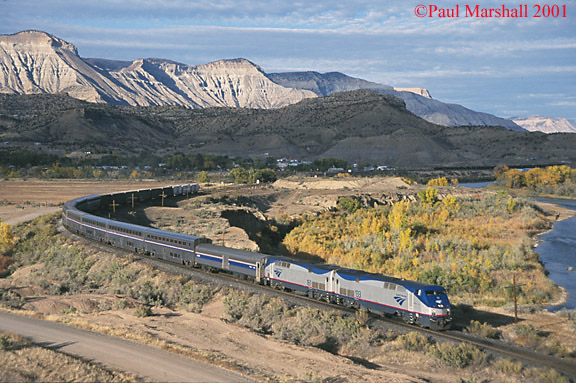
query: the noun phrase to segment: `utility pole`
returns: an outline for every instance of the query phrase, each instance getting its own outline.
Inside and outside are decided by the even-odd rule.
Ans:
[[[161,206],[164,207],[164,198],[168,197],[167,196],[163,191],[162,194],[160,196],[162,197],[162,201]]]
[[[513,289],[514,307],[515,322],[516,324],[518,320],[517,305],[517,298],[516,279],[516,275],[514,272],[513,277]]]
[[[114,215],[116,211],[116,206],[119,206],[119,204],[116,204],[114,199],[112,202],[113,203],[109,205],[112,207],[113,211]]]
[[[134,193],[132,193],[131,196],[131,206],[133,210],[134,208]]]
[[[519,288],[525,284],[517,285],[516,282],[516,272],[514,272],[513,275],[513,285],[510,287],[505,287],[513,289],[514,312],[514,323],[518,323],[518,311],[517,296],[517,292],[518,288]]]

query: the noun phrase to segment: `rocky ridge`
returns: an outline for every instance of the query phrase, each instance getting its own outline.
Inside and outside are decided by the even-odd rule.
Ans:
[[[363,89],[372,90],[380,93],[393,95],[404,100],[409,111],[430,122],[445,126],[501,126],[511,130],[523,131],[524,130],[512,121],[486,113],[478,112],[469,109],[457,104],[449,104],[441,102],[432,98],[427,90],[422,88],[396,88],[355,78],[336,72],[322,74],[315,72],[294,72],[292,73],[276,73],[267,75],[274,81],[283,86],[313,91],[316,95],[321,97],[330,95],[336,92]]]
[[[336,72],[322,74],[313,72],[265,74],[256,64],[244,59],[222,60],[203,65],[192,66],[163,59],[139,59],[132,62],[81,58],[73,45],[47,33],[36,31],[26,31],[11,35],[0,35],[0,93],[14,94],[65,93],[75,98],[91,102],[138,106],[165,105],[183,106],[187,108],[232,107],[266,109],[277,108],[296,103],[306,98],[331,95],[336,92],[365,89],[393,95],[402,98],[410,111],[431,122],[447,126],[467,125],[502,126],[514,130],[522,130],[514,122],[483,113],[475,112],[456,104],[446,104],[431,98],[426,89],[410,89],[406,91],[399,91],[390,86],[355,78]]]
[[[264,157],[308,159],[335,157],[354,163],[410,168],[451,167],[491,167],[501,164],[523,167],[561,163],[576,164],[576,134],[546,134],[538,132],[518,132],[499,127],[444,127],[427,122],[408,111],[403,100],[366,89],[332,94],[326,97],[305,99],[295,104],[275,109],[219,108],[192,109],[172,106],[134,107],[89,103],[62,95],[0,95],[0,142],[4,149],[31,148],[64,152],[93,152],[99,148],[130,155],[147,152],[162,156],[176,153],[225,155],[233,157]]]
[[[538,131],[550,134],[551,133],[576,133],[576,125],[567,119],[561,118],[538,116],[525,116],[523,117],[513,117],[512,120],[523,128],[528,131]]]
[[[0,92],[9,94],[66,93],[75,98],[91,102],[139,106],[162,105],[175,105],[195,108],[219,106],[224,107],[275,108],[297,102],[305,98],[317,96],[310,91],[286,88],[270,81],[258,66],[244,59],[222,60],[204,65],[192,66],[161,59],[138,59],[128,65],[108,60],[83,60],[73,45],[46,33],[37,31],[26,31],[17,34],[0,36]]]

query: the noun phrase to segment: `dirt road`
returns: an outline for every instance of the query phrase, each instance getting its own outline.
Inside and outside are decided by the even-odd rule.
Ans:
[[[70,354],[77,355],[83,358],[100,362],[106,367],[135,374],[142,377],[147,381],[178,382],[227,382],[250,382],[251,380],[227,371],[148,346],[109,336],[67,326],[57,323],[25,317],[4,312],[0,312],[0,330],[21,335],[40,345]]]

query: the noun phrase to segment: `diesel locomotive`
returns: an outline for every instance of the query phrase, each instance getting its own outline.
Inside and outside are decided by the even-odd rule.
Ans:
[[[449,300],[444,287],[325,264],[314,264],[291,258],[229,248],[212,244],[208,238],[181,234],[123,222],[94,214],[105,209],[132,206],[136,203],[188,195],[199,191],[198,184],[186,184],[163,188],[147,189],[102,195],[92,195],[68,201],[63,208],[63,225],[71,232],[102,243],[136,253],[188,266],[228,272],[240,278],[249,279],[261,284],[292,291],[296,293],[338,304],[387,316],[394,315],[400,316],[405,322],[439,330],[449,328],[451,321],[451,309]]]

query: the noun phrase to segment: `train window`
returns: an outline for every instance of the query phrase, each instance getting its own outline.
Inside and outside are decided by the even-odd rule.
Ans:
[[[439,290],[438,292],[437,290],[437,295],[446,295],[446,294],[445,290]]]
[[[437,294],[433,291],[431,290],[427,290],[425,291],[426,295],[435,295]]]

